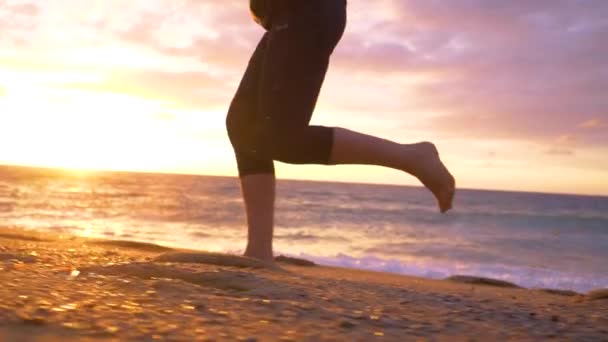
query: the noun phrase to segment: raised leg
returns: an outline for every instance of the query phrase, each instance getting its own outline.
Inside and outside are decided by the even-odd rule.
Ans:
[[[340,128],[334,128],[334,138],[330,158],[330,164],[356,164],[384,166],[404,171],[418,178],[436,197],[440,211],[444,213],[452,208],[452,203],[455,191],[455,180],[440,159],[437,149],[432,143],[424,142],[413,144],[401,144],[388,140]]]

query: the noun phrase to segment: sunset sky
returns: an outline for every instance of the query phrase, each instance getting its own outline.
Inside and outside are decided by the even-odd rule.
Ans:
[[[349,25],[333,59],[312,123],[340,126],[403,142],[433,140],[456,177],[459,187],[608,195],[608,0],[349,0]],[[0,0],[0,163],[71,168],[152,171],[236,176],[236,166],[224,126],[226,110],[249,58],[263,31],[251,21],[246,0],[42,0],[30,1]],[[276,168],[279,178],[332,180],[417,185],[414,178],[393,170],[354,166],[292,166],[281,164]]]

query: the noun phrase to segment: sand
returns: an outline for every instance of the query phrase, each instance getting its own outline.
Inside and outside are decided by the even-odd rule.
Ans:
[[[0,228],[0,341],[153,341],[157,340],[190,341],[418,341],[499,340],[536,341],[544,339],[588,341],[608,340],[608,291],[600,290],[584,295],[566,291],[535,290],[475,277],[457,277],[450,280],[433,280],[389,274],[318,266],[287,258],[273,266],[243,257],[194,251],[177,250],[150,244],[127,241],[102,241],[71,236],[35,233],[13,228]]]

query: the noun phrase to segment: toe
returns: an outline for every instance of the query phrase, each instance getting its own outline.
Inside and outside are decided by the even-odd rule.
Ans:
[[[453,188],[443,193],[442,193],[439,201],[440,209],[441,213],[445,213],[454,207],[452,206],[454,194],[455,192]]]

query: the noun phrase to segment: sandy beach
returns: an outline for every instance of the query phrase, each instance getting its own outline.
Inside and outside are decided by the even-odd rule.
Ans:
[[[160,340],[183,341],[368,341],[372,340],[411,341],[498,340],[535,341],[543,339],[589,341],[608,340],[608,294],[601,290],[585,294],[570,292],[519,288],[512,284],[459,276],[451,280],[432,280],[382,273],[308,265],[288,259],[271,266],[243,257],[175,249],[139,242],[96,240],[72,236],[33,232],[15,228],[0,228],[0,337],[1,341],[87,341]]]

